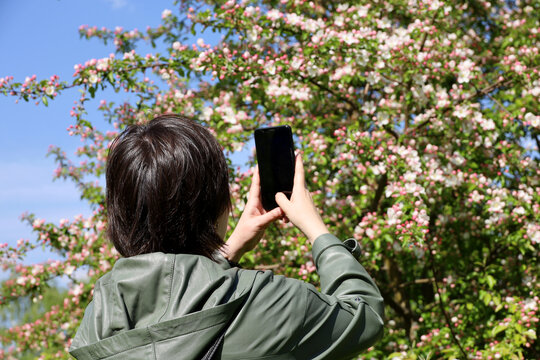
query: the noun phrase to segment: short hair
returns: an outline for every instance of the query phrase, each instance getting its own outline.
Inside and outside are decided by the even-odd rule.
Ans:
[[[203,126],[184,116],[165,114],[157,117],[146,124],[128,126],[111,144],[106,167],[106,197],[108,224],[107,234],[118,252],[125,257],[154,252],[199,254],[214,259],[215,252],[225,244],[216,231],[216,223],[220,215],[231,207],[230,193],[228,181],[228,166],[221,147],[214,136]]]

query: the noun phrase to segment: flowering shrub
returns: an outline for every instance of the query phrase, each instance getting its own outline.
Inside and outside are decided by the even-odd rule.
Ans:
[[[103,235],[106,226],[103,185],[94,179],[103,174],[108,144],[126,125],[144,122],[161,113],[172,112],[194,117],[211,129],[230,158],[246,158],[253,165],[252,132],[257,127],[284,124],[292,126],[298,149],[303,152],[309,185],[329,227],[337,236],[356,238],[362,250],[361,261],[376,280],[388,305],[385,338],[359,358],[427,359],[432,358],[490,359],[505,358],[540,358],[537,341],[539,309],[540,177],[538,150],[540,146],[539,3],[533,0],[499,1],[380,0],[348,2],[292,0],[196,1],[185,0],[162,12],[162,25],[144,31],[80,27],[81,37],[113,42],[117,53],[75,66],[74,80],[27,78],[22,84],[9,77],[0,78],[0,90],[4,95],[44,104],[74,87],[82,93],[71,113],[74,122],[68,133],[85,140],[74,163],[58,148],[49,149],[59,164],[54,176],[73,180],[94,210],[93,216],[52,223],[29,216],[25,217],[36,233],[35,241],[20,241],[16,247],[0,246],[1,263],[13,276],[2,284],[0,305],[27,296],[39,302],[50,280],[63,274],[73,280],[65,299],[35,322],[22,324],[1,332],[0,360],[14,358],[21,353],[31,353],[42,358],[68,358],[66,351],[92,294],[92,284],[112,266],[118,255]],[[266,269],[315,283],[319,280],[305,238],[289,224],[280,223],[269,228],[259,246],[242,260],[246,267]],[[234,206],[231,227],[241,213],[252,170],[231,161]],[[27,251],[41,245],[62,255],[65,260],[25,266],[19,262]],[[85,110],[96,105],[112,129],[98,129]],[[105,88],[128,93],[126,100],[118,103],[99,98]],[[153,43],[160,52],[141,54],[135,50],[139,42]],[[206,43],[202,29],[223,35],[216,45]],[[202,38],[193,42],[190,33]],[[87,274],[82,280],[75,271]]]

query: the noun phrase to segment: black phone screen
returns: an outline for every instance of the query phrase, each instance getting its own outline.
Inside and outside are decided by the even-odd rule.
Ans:
[[[255,129],[255,141],[261,188],[262,203],[265,210],[270,210],[278,206],[275,200],[275,194],[279,192],[283,192],[290,198],[293,189],[295,164],[294,147],[291,128],[287,125],[274,127]]]

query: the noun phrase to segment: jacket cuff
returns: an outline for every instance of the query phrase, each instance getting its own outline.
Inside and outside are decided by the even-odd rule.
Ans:
[[[354,239],[347,239],[345,244],[334,235],[328,233],[319,236],[315,240],[312,247],[312,255],[316,266],[318,266],[318,261],[323,252],[332,247],[338,246],[346,249],[349,253],[353,253],[356,258],[360,251],[358,245]],[[354,246],[350,240],[354,241],[356,246]]]
[[[349,238],[344,241],[343,244],[356,259],[359,259],[361,252],[361,250],[357,240],[353,238]]]

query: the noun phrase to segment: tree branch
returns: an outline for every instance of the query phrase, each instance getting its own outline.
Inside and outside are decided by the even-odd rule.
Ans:
[[[376,211],[379,205],[380,200],[388,183],[388,177],[386,171],[381,177],[378,182],[376,192],[374,197],[370,206],[370,212]]]
[[[388,304],[394,311],[408,323],[411,323],[414,318],[413,314],[406,309],[405,309],[398,303],[394,300],[392,294],[389,292],[380,288],[381,289],[379,289],[384,299],[384,302]]]
[[[399,144],[399,134],[393,130],[390,126],[383,126],[384,130],[395,138],[398,142]]]
[[[406,103],[405,110],[405,116],[404,133],[406,134],[408,131],[410,123],[410,118],[409,120],[410,114],[409,103]],[[419,53],[423,51],[428,37],[429,31],[425,31],[422,40],[421,45],[419,49]],[[407,84],[404,90],[407,91],[405,92],[410,91],[412,84],[413,78],[412,80],[412,76],[407,83]],[[434,22],[437,15],[437,12],[435,12],[432,19],[431,19],[432,24]]]
[[[458,101],[458,104],[467,101],[471,100],[480,96],[486,95],[499,88],[510,84],[514,81],[515,74],[509,74],[511,75],[507,78],[503,78],[496,82],[478,91],[474,94],[466,98],[465,98],[460,101]],[[535,66],[537,67],[529,68],[532,70],[540,69],[540,66]]]
[[[468,97],[461,99],[456,102],[456,105],[469,101],[481,96],[487,95],[495,102],[510,114],[510,112],[498,101],[489,95],[493,91],[501,87],[511,84],[513,81],[513,74],[508,78],[502,79],[480,90],[478,90],[472,95]],[[427,119],[420,123],[416,126],[408,129],[404,134],[404,136],[408,136],[414,131],[421,129],[429,123],[430,119]],[[452,109],[448,107],[445,112],[446,113]],[[540,66],[532,68],[532,70],[540,68]]]
[[[340,100],[345,102],[349,104],[353,110],[359,112],[360,108],[359,110],[358,104],[342,96],[326,86],[317,82],[314,78],[307,77],[302,75],[303,74],[298,74],[302,80],[307,81],[321,89],[329,93]]]
[[[430,238],[426,243],[428,248],[430,260],[431,269],[433,274],[434,283],[438,297],[438,301],[439,307],[446,321],[446,323],[451,333],[453,341],[459,348],[462,354],[464,359],[466,359],[467,355],[464,350],[457,337],[453,329],[453,325],[449,316],[445,309],[445,305],[442,296],[439,286],[438,287],[437,273],[435,265],[435,258],[431,247]],[[429,231],[430,236],[432,239],[434,232],[434,220],[435,216],[430,216]]]
[[[161,67],[159,68],[170,66],[171,64],[167,62],[161,62],[159,63],[142,65],[140,66],[129,66],[124,68],[114,69],[109,70],[102,73],[100,77],[103,79],[105,79],[108,73],[126,73],[135,70],[140,70],[145,71],[149,68],[156,67]],[[72,84],[68,84],[65,82],[59,84],[62,85],[54,90],[56,91],[61,90],[65,90],[79,86],[88,86],[88,84],[83,83],[80,78],[76,78]],[[36,99],[41,96],[43,96],[43,91],[33,91],[31,92],[25,93],[33,98],[31,99]],[[18,96],[19,98],[23,96],[23,93],[19,91],[10,89],[8,92],[10,96]]]
[[[376,187],[375,195],[370,204],[367,208],[362,211],[360,217],[358,218],[360,222],[362,218],[367,215],[367,213],[376,211],[385,189],[388,183],[388,178],[387,173],[384,173],[379,179],[377,183],[377,189]]]

